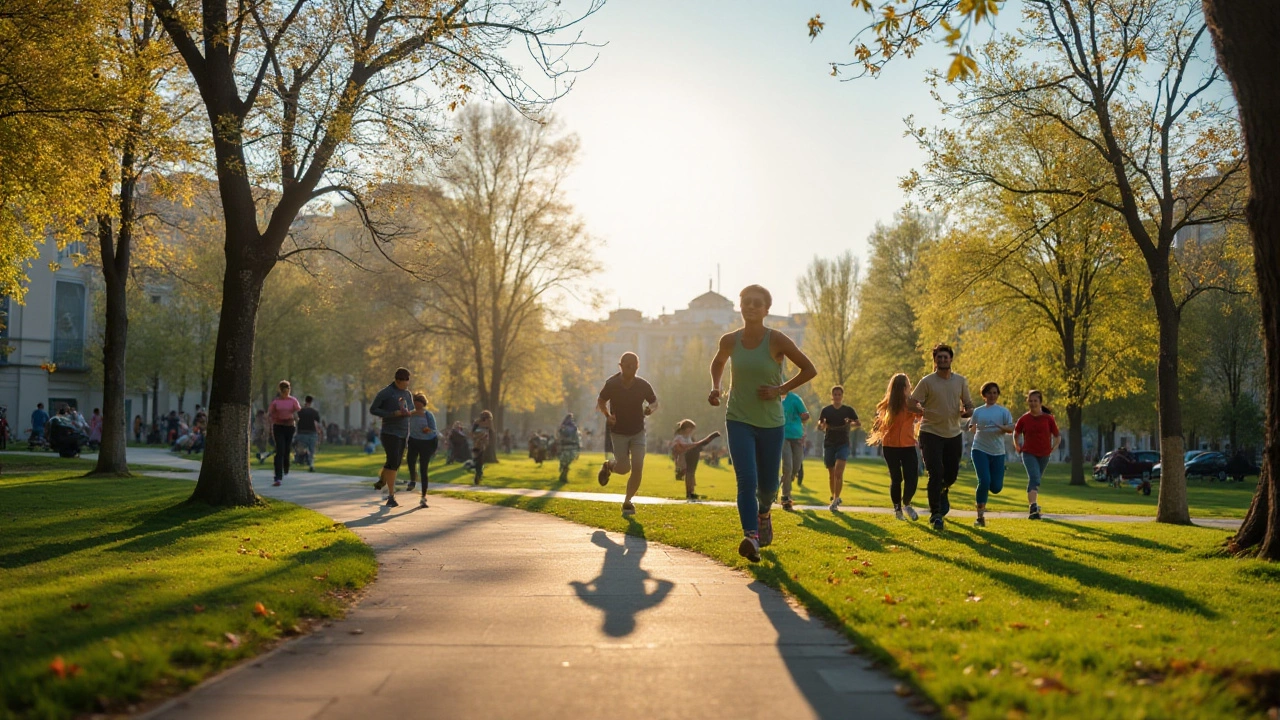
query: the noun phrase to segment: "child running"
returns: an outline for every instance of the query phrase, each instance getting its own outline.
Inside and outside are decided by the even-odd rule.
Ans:
[[[908,398],[912,390],[909,378],[906,374],[898,373],[891,378],[884,397],[877,405],[871,432],[867,440],[868,445],[881,444],[883,456],[889,471],[891,482],[890,494],[895,516],[898,520],[918,520],[918,513],[910,506],[918,485],[919,464],[916,452],[915,426],[920,414],[908,408]]]
[[[718,431],[714,431],[701,440],[694,440],[693,435],[696,428],[696,423],[689,419],[684,419],[677,426],[675,436],[672,442],[672,451],[675,462],[677,479],[683,479],[686,487],[686,500],[693,501],[701,499],[695,492],[696,484],[696,473],[702,449],[721,435]]]
[[[1006,452],[1004,435],[1015,431],[1013,420],[1008,409],[997,403],[1000,395],[1000,388],[996,382],[986,382],[980,390],[986,404],[975,409],[966,428],[975,432],[971,449],[971,455],[977,477],[976,503],[977,515],[975,522],[976,527],[985,527],[985,511],[989,493],[998,494],[1002,491],[1005,472]]]
[[[1030,390],[1025,397],[1029,411],[1019,418],[1014,429],[1014,441],[1016,450],[1020,455],[1028,476],[1027,492],[1029,507],[1029,519],[1036,520],[1041,519],[1041,509],[1038,503],[1038,492],[1043,473],[1047,467],[1051,454],[1057,447],[1060,442],[1060,434],[1051,410],[1044,406],[1042,393],[1038,390]]]

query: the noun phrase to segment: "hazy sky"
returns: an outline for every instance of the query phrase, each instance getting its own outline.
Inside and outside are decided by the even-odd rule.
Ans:
[[[847,1],[610,0],[603,10],[583,24],[587,39],[606,43],[594,68],[581,75],[571,93],[556,104],[556,112],[581,139],[581,159],[569,186],[570,198],[601,245],[598,255],[606,267],[598,279],[609,309],[632,306],[650,315],[679,308],[706,289],[719,263],[722,292],[732,298],[745,284],[760,283],[772,290],[775,313],[802,310],[795,291],[796,279],[814,255],[831,256],[850,248],[865,259],[867,237],[877,221],[888,221],[906,199],[897,180],[922,159],[914,144],[902,135],[907,114],[928,121],[938,117],[922,80],[927,69],[945,62],[944,49],[935,48],[888,68],[881,78],[842,83],[829,76],[828,60],[849,58],[847,41],[867,16],[853,13]],[[815,12],[821,12],[828,30],[811,44],[804,23]]]

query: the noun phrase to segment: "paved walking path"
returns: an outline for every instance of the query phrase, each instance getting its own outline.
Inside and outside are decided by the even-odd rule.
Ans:
[[[895,681],[855,653],[846,639],[788,602],[779,592],[703,556],[629,536],[595,530],[546,515],[440,497],[430,497],[428,510],[407,501],[397,510],[381,507],[379,495],[350,476],[294,472],[279,489],[270,485],[270,470],[254,470],[255,486],[261,494],[297,502],[345,523],[376,550],[380,576],[349,616],[211,680],[149,713],[147,719],[221,718],[279,720],[298,718],[593,718],[626,719],[753,717],[792,718],[917,718],[894,692]],[[131,462],[193,469],[199,465],[161,450],[130,449]]]

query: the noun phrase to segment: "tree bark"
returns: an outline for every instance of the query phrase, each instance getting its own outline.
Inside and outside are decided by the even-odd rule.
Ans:
[[[1204,0],[1205,15],[1220,63],[1232,83],[1240,115],[1249,167],[1251,194],[1246,215],[1252,238],[1264,340],[1264,370],[1267,380],[1263,455],[1260,482],[1247,515],[1231,546],[1238,551],[1256,549],[1259,557],[1280,561],[1280,483],[1275,475],[1280,468],[1280,123],[1280,73],[1275,73],[1275,41],[1280,35],[1280,5],[1272,0]]]
[[[1083,408],[1075,404],[1070,404],[1065,408],[1069,425],[1068,434],[1068,448],[1071,458],[1071,474],[1070,485],[1083,486],[1087,484],[1084,471],[1083,446]]]
[[[1182,434],[1181,406],[1179,397],[1178,350],[1180,323],[1180,313],[1171,293],[1166,262],[1165,272],[1152,271],[1152,294],[1155,306],[1159,331],[1157,370],[1157,388],[1160,452],[1162,466],[1157,506],[1157,522],[1176,524],[1191,524],[1186,489],[1184,455],[1185,443]]]
[[[105,310],[103,357],[103,413],[102,438],[94,473],[128,476],[127,451],[127,419],[125,415],[127,326],[126,276],[108,269],[109,262],[103,258]],[[127,246],[117,247],[118,252],[128,253]],[[98,221],[110,223],[106,217]]]
[[[245,506],[257,503],[250,472],[248,431],[252,414],[251,374],[257,314],[264,282],[274,263],[274,249],[269,256],[255,256],[251,248],[262,242],[257,238],[236,237],[233,233],[249,231],[228,223],[226,246],[227,266],[223,284],[223,295],[208,410],[209,418],[205,452],[197,485],[191,499],[217,506]],[[250,207],[247,217],[254,217]]]

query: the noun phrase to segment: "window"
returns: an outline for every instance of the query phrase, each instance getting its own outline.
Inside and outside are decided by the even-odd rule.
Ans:
[[[86,370],[84,347],[86,310],[86,287],[80,283],[57,281],[55,288],[53,327],[52,360],[60,369],[73,370]]]

